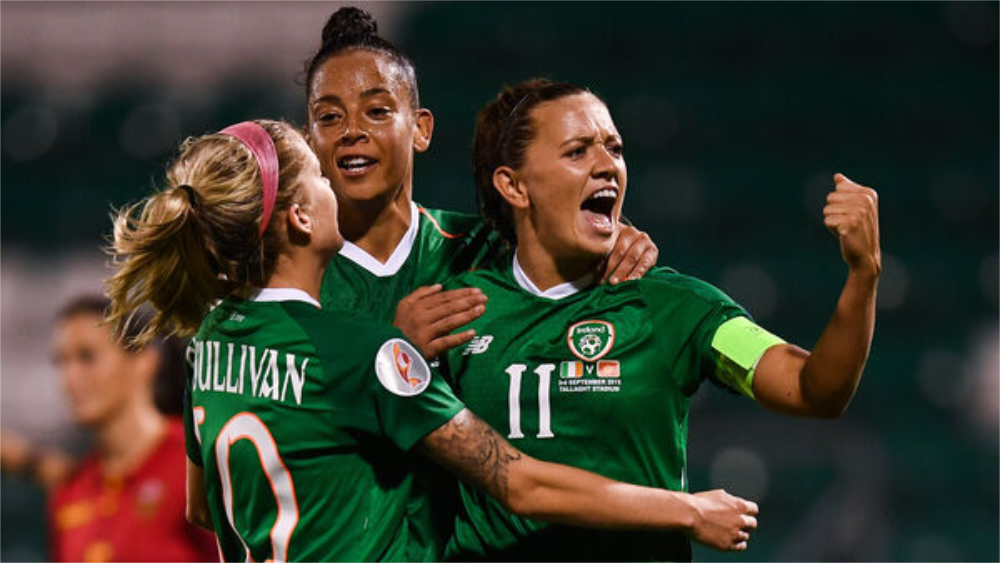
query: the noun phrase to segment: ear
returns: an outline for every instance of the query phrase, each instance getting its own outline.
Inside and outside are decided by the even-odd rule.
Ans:
[[[289,208],[286,214],[289,239],[293,240],[302,235],[310,236],[314,229],[314,223],[311,216],[301,203],[293,203]]]
[[[432,112],[425,108],[420,108],[415,111],[415,128],[416,130],[413,147],[416,152],[421,153],[426,151],[430,146],[434,125],[434,118]]]
[[[530,200],[528,196],[526,186],[519,180],[517,172],[508,166],[500,166],[494,170],[493,177],[493,185],[504,199],[515,209],[527,209],[530,205]]]

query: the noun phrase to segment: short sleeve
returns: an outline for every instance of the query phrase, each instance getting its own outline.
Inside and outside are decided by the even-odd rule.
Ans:
[[[455,395],[446,380],[433,370],[414,347],[403,338],[389,338],[382,343],[375,355],[371,380],[371,387],[381,433],[403,450],[408,450],[428,434],[448,422],[465,407]]]
[[[696,326],[690,342],[697,358],[698,374],[699,379],[708,379],[730,390],[752,398],[752,392],[747,392],[752,381],[752,375],[740,371],[739,367],[712,345],[720,328],[738,319],[751,323],[748,313],[726,297],[725,301],[714,303]]]
[[[667,269],[658,269],[641,280],[644,301],[652,319],[654,331],[661,349],[676,350],[673,376],[678,379],[685,392],[693,393],[704,379],[709,379],[732,391],[752,397],[752,370],[741,370],[739,366],[746,363],[742,355],[739,363],[734,363],[732,357],[723,354],[713,344],[719,329],[736,319],[741,319],[752,325],[747,312],[722,291],[708,283]],[[723,350],[732,351],[732,347],[722,346]]]

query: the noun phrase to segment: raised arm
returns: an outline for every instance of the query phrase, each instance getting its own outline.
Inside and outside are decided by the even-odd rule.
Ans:
[[[874,327],[877,284],[881,268],[878,216],[878,196],[874,190],[854,183],[841,174],[835,174],[836,189],[828,195],[824,213],[825,224],[839,239],[842,255],[848,266],[847,278],[832,316],[811,353],[796,346],[787,344],[771,347],[761,358],[755,370],[753,389],[758,402],[771,409],[792,414],[834,418],[844,412],[857,389],[870,348]]]
[[[481,419],[465,409],[444,425],[424,438],[420,446],[423,452],[465,481],[484,490],[499,501],[505,508],[520,516],[592,528],[677,530],[690,534],[697,541],[720,550],[745,550],[750,530],[756,528],[757,505],[718,490],[695,495],[620,483],[583,470],[534,459],[513,447]]]

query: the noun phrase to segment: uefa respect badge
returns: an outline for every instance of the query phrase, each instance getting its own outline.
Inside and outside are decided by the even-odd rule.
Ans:
[[[615,336],[615,331],[612,323],[600,320],[586,320],[574,324],[568,329],[567,340],[568,346],[573,354],[584,361],[593,362],[605,356],[613,347]]]
[[[384,343],[380,348],[377,354],[375,364],[375,370],[381,384],[392,393],[402,396],[411,396],[418,395],[426,389],[431,379],[431,370],[419,352],[403,339],[394,338]]]

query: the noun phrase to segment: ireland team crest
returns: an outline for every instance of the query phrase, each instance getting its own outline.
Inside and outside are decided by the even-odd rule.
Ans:
[[[575,324],[570,327],[567,336],[567,343],[573,354],[584,361],[593,362],[605,356],[612,348],[615,336],[614,326],[610,322],[598,320],[587,320]]]

